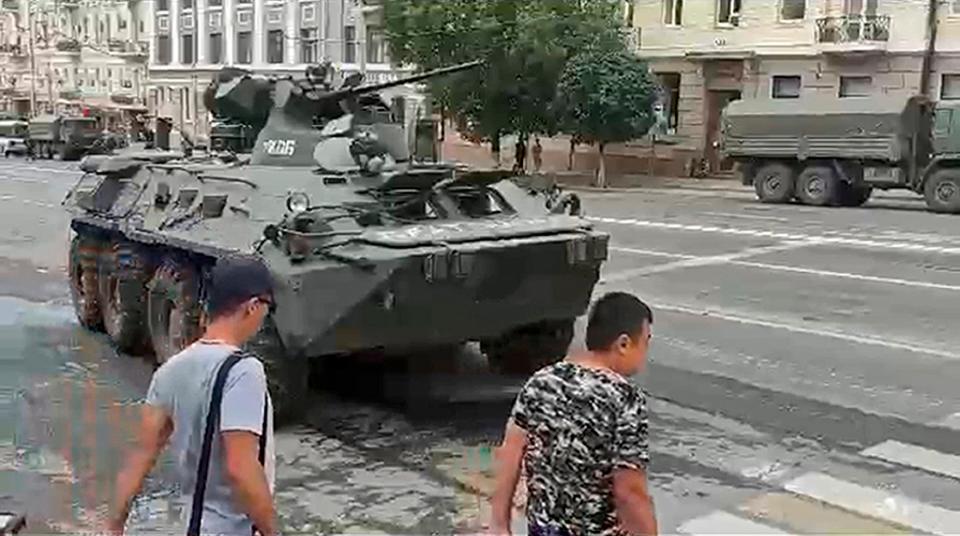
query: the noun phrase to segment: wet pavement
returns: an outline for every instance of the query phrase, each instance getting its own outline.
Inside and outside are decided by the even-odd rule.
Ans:
[[[960,533],[960,356],[955,307],[960,286],[960,218],[929,214],[911,200],[881,199],[860,210],[761,206],[739,193],[651,189],[631,193],[583,194],[589,215],[612,236],[611,258],[598,292],[621,288],[637,292],[656,307],[652,365],[640,380],[651,395],[651,480],[663,533],[726,533]],[[0,160],[0,441],[0,509],[28,509],[31,532],[74,532],[93,527],[104,511],[123,450],[132,438],[138,402],[145,392],[152,367],[140,359],[116,354],[104,336],[81,329],[73,318],[64,279],[69,220],[57,205],[76,177],[75,164]],[[278,433],[278,504],[285,533],[436,534],[474,532],[485,520],[492,450],[521,379],[490,375],[476,349],[469,346],[453,357],[458,366],[445,373],[398,373],[370,365],[341,368],[316,389],[304,422]],[[149,481],[131,516],[131,530],[170,533],[180,512],[170,464],[165,458]]]

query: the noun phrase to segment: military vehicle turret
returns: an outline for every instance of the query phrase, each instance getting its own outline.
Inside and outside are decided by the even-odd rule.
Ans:
[[[218,108],[231,118],[247,117],[246,127],[257,133],[252,155],[184,158],[182,154],[158,151],[86,158],[81,167],[86,172],[64,201],[74,212],[69,272],[75,312],[83,326],[105,330],[122,351],[152,355],[159,364],[197,337],[201,329],[205,274],[217,258],[227,255],[259,256],[275,275],[277,308],[251,346],[264,360],[279,419],[295,416],[306,393],[308,358],[376,354],[382,350],[428,348],[478,341],[493,366],[507,373],[528,372],[562,356],[572,339],[574,319],[585,311],[607,252],[608,238],[579,215],[579,200],[572,194],[542,196],[501,170],[473,170],[450,164],[418,164],[411,160],[402,124],[396,124],[374,91],[475,66],[471,64],[401,79],[387,84],[363,85],[355,77],[340,89],[321,88],[312,80],[264,80],[245,74],[212,84]],[[262,99],[268,97],[269,108],[262,113]]]

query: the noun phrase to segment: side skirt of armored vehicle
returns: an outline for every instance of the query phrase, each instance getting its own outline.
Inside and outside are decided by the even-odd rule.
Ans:
[[[860,206],[867,202],[874,189],[888,190],[897,189],[910,190],[923,196],[930,211],[960,214],[960,107],[943,102],[935,106],[918,97],[898,98],[812,100],[808,103],[790,102],[789,106],[776,101],[741,101],[732,103],[724,113],[722,143],[723,152],[737,164],[744,184],[754,186],[758,199],[765,203],[787,203],[793,201],[815,206]]]

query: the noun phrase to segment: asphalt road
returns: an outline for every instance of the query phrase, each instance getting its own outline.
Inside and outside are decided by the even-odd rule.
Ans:
[[[749,192],[657,188],[627,192],[582,194],[589,217],[612,234],[611,255],[597,293],[624,288],[640,295],[655,307],[654,346],[650,369],[639,379],[651,395],[653,460],[650,472],[662,532],[695,534],[960,533],[960,340],[956,305],[960,290],[960,217],[934,215],[903,195],[881,196],[860,210],[758,205]],[[69,231],[58,202],[77,176],[74,164],[12,160],[0,160],[0,509],[29,507],[33,530],[74,531],[93,525],[111,491],[111,482],[151,371],[147,363],[116,353],[103,337],[80,329],[71,315],[64,278]],[[491,454],[520,379],[491,376],[473,347],[456,356],[455,374],[390,373],[365,365],[337,379],[340,390],[318,389],[305,422],[278,435],[278,502],[287,533],[467,533],[483,524]],[[177,513],[167,460],[151,478],[130,522],[135,529],[168,529]],[[369,385],[386,385],[375,397]]]

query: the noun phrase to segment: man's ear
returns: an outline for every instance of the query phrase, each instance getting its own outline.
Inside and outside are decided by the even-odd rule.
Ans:
[[[632,341],[629,335],[624,333],[618,336],[616,340],[616,348],[621,350],[625,350],[629,348],[632,342]]]

